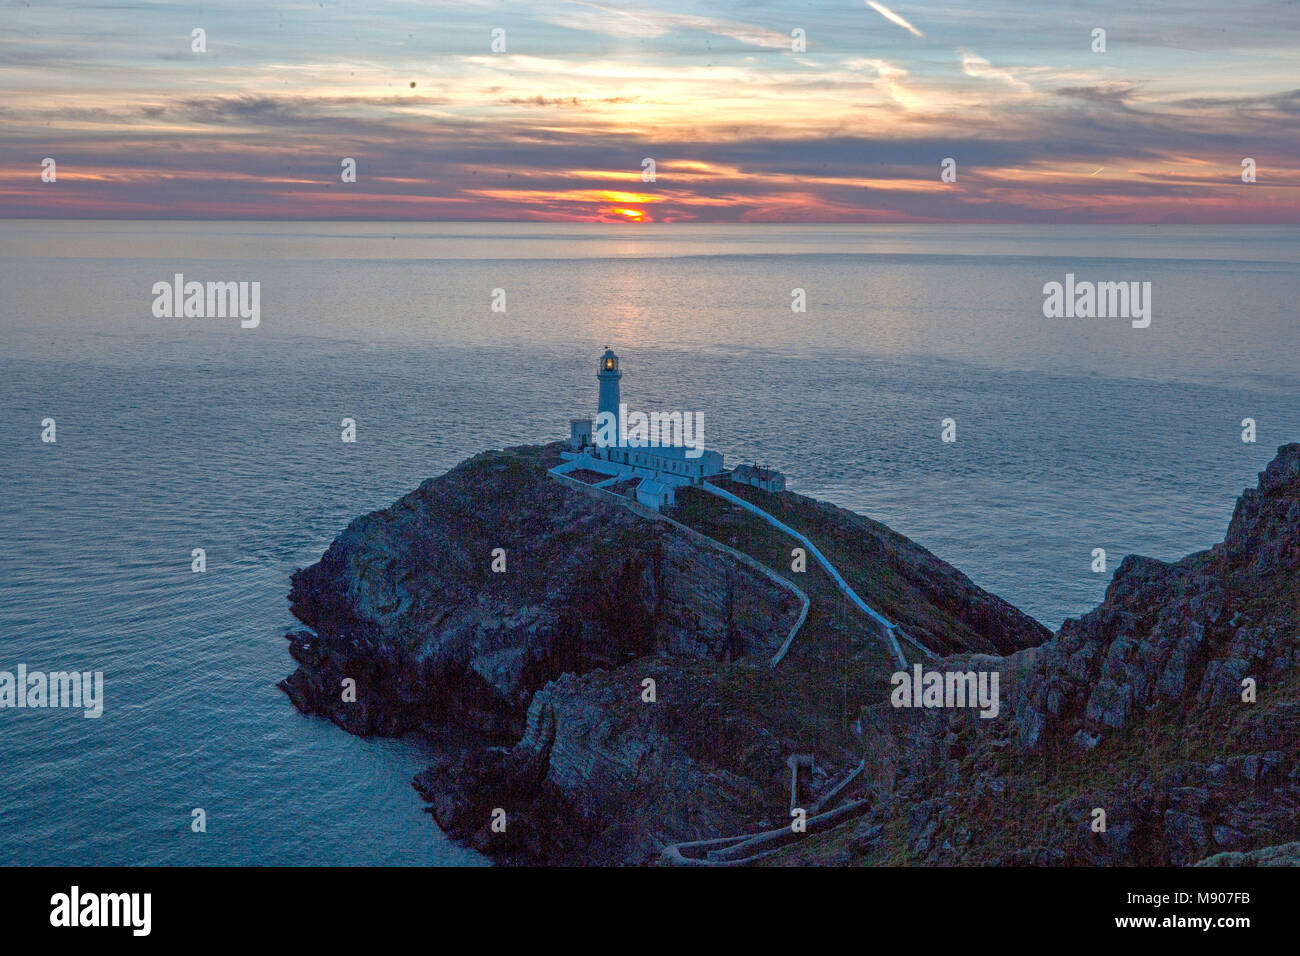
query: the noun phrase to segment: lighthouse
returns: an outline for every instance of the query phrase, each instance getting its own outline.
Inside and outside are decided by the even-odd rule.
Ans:
[[[703,447],[700,412],[654,412],[626,411],[621,404],[619,357],[608,347],[600,358],[598,368],[599,399],[595,427],[591,418],[571,418],[568,448],[559,452],[562,462],[549,470],[551,474],[571,483],[596,489],[603,495],[620,495],[610,489],[635,479],[635,503],[656,510],[675,503],[675,489],[701,483],[724,472],[722,454]],[[622,428],[639,429],[636,436],[623,436]],[[768,482],[775,473],[763,472],[763,479]],[[625,486],[623,496],[632,495]]]
[[[599,385],[598,414],[607,412],[612,415],[615,425],[614,435],[620,435],[618,419],[620,408],[620,379],[619,360],[616,354],[608,347],[601,358],[597,377]]]

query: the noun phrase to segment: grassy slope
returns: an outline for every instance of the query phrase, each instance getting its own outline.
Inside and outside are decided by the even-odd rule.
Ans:
[[[790,492],[775,494],[748,486],[728,483],[726,489],[758,506],[811,539],[867,603],[914,635],[934,635],[929,646],[941,653],[981,647],[988,638],[979,636],[966,618],[969,612],[964,595],[977,587],[964,573],[944,563],[935,555],[881,523],[846,509]],[[1041,626],[1032,644],[1048,639],[1050,632]],[[1026,644],[1022,641],[1004,649],[1006,653]]]
[[[791,549],[796,543],[752,514],[695,489],[682,489],[670,515],[680,522],[754,558],[801,588],[810,598],[809,614],[784,661],[775,670],[746,663],[720,668],[716,676],[718,697],[735,714],[768,727],[785,741],[785,752],[814,752],[818,764],[838,775],[862,758],[862,744],[847,728],[862,708],[885,698],[895,665],[881,642],[878,626],[849,603],[828,576],[814,561],[803,574],[791,571]],[[786,790],[774,792],[774,814],[782,819]],[[783,767],[776,777],[789,785]]]

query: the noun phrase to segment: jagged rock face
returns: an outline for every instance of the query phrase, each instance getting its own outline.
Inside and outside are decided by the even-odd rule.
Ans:
[[[1032,748],[1048,740],[1069,737],[1092,743],[1128,725],[1134,716],[1161,704],[1178,708],[1203,707],[1240,699],[1243,678],[1252,677],[1261,685],[1293,670],[1300,655],[1300,626],[1294,614],[1300,581],[1300,445],[1285,445],[1260,478],[1259,487],[1242,493],[1223,544],[1172,564],[1129,555],[1116,570],[1102,606],[1080,619],[1065,621],[1055,641],[1019,656],[1026,674],[1012,703],[1024,742]]]
[[[534,691],[567,670],[580,673],[662,650],[682,656],[723,659],[773,653],[799,613],[794,594],[739,562],[700,547],[671,525],[643,518],[615,504],[594,500],[549,478],[544,471],[555,447],[482,454],[427,482],[389,508],[353,521],[318,563],[292,576],[292,612],[315,631],[291,634],[291,652],[301,667],[282,685],[301,710],[327,715],[351,732],[394,734],[429,723],[461,722],[491,731],[518,727]],[[356,702],[343,701],[340,686],[345,677],[357,681]],[[504,549],[505,572],[492,571],[496,548]]]
[[[1248,489],[1242,495],[1234,512],[1221,553],[1227,567],[1235,571],[1239,570],[1259,580],[1273,580],[1294,587],[1300,566],[1300,444],[1290,444],[1279,449],[1279,454],[1260,476],[1258,489]]]
[[[1254,488],[1240,496],[1224,543],[1171,564],[1131,555],[1118,567],[1102,605],[1080,619],[1068,621],[1049,643],[1001,659],[977,658],[969,666],[998,668],[1002,675],[1004,718],[987,722],[960,712],[913,723],[899,734],[902,771],[896,797],[928,806],[923,820],[906,832],[907,857],[922,862],[996,862],[1026,864],[1192,864],[1214,853],[1233,852],[1219,863],[1273,860],[1250,852],[1300,836],[1300,498],[1300,444],[1284,445]],[[1016,788],[1042,791],[1036,798],[1014,806]],[[1254,679],[1256,698],[1243,700],[1243,678]],[[1105,810],[1105,830],[1093,829],[1095,810]],[[1023,829],[1016,817],[1033,819],[1038,825]]]
[[[441,758],[415,781],[441,828],[482,851],[504,859],[602,865],[652,862],[666,844],[743,830],[773,808],[773,795],[782,793],[783,743],[745,713],[721,714],[723,707],[711,692],[717,665],[707,662],[686,666],[660,659],[614,670],[598,670],[582,676],[567,673],[534,694],[523,737],[515,747]],[[639,694],[642,674],[653,675],[665,704],[646,703]],[[745,773],[721,764],[730,747],[745,746]],[[504,831],[492,829],[492,811],[504,809],[508,823]]]

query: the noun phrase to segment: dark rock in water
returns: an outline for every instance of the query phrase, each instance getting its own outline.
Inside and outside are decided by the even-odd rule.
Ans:
[[[1169,849],[1170,864],[1183,865],[1194,862],[1202,857],[1208,843],[1208,838],[1204,822],[1196,815],[1175,810],[1167,810],[1164,815],[1164,833]]]
[[[1213,840],[1216,846],[1231,849],[1240,846],[1245,840],[1245,835],[1231,827],[1224,825],[1218,825],[1213,828]]]

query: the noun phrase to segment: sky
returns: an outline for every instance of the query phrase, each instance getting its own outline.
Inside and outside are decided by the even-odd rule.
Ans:
[[[1300,0],[1142,2],[777,0],[600,2],[584,0],[304,2],[229,0],[214,4],[0,0],[0,218],[473,220],[639,222],[1300,223]],[[355,183],[341,180],[346,158],[355,159]],[[1255,182],[1241,181],[1247,158],[1254,160]],[[194,51],[194,29],[203,30],[204,50]],[[940,176],[950,158],[955,182]]]

